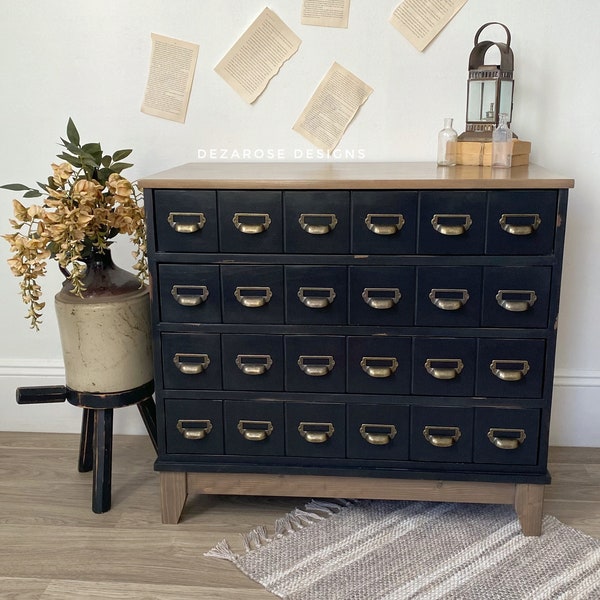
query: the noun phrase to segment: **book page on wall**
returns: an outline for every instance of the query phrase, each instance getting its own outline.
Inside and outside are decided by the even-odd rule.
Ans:
[[[199,48],[196,44],[151,33],[152,47],[148,79],[140,112],[158,117],[184,123],[187,111]]]
[[[422,52],[467,2],[467,0],[404,0],[393,12],[389,20],[392,25],[418,50]]]
[[[347,28],[348,24],[350,5],[350,0],[303,0],[301,22],[303,25],[307,25],[328,27]]]
[[[333,151],[338,144],[347,128],[359,109],[372,93],[373,89],[345,68],[334,62],[314,93],[309,102],[294,125],[293,129],[319,148],[329,152]]]
[[[301,44],[301,40],[269,7],[264,10],[217,65],[214,70],[250,105],[263,93],[269,82],[279,71],[284,63],[294,55]]]

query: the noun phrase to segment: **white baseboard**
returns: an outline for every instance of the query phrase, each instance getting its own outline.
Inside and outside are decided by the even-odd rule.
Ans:
[[[18,386],[64,385],[64,368],[61,360],[32,361],[4,359],[0,365],[0,430],[15,431],[79,433],[81,424],[81,410],[67,403],[59,403],[28,405],[16,405],[15,391]],[[592,371],[557,369],[555,375],[555,384],[550,439],[551,446],[581,446],[600,447],[599,425],[600,421],[600,371]],[[114,433],[142,435],[146,432],[136,407],[126,407],[115,412]]]

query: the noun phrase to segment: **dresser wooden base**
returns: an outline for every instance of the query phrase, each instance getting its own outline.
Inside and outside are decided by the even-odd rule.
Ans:
[[[543,507],[544,484],[526,484],[428,480],[378,479],[359,477],[346,477],[299,475],[283,475],[236,473],[206,473],[160,472],[162,521],[166,524],[176,524],[180,519],[188,494],[277,496],[398,500],[458,502],[501,504],[514,504],[524,535],[537,536],[541,534]]]

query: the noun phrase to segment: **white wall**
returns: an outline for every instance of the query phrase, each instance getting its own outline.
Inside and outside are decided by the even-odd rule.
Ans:
[[[0,182],[32,183],[46,177],[69,116],[74,119],[85,141],[101,141],[106,150],[134,147],[132,178],[196,159],[200,149],[281,149],[290,160],[315,149],[291,128],[320,79],[335,59],[375,89],[337,148],[343,153],[362,152],[370,162],[435,160],[436,135],[445,116],[454,116],[459,131],[463,126],[468,57],[477,27],[488,21],[501,21],[511,29],[516,81],[513,128],[520,137],[533,142],[532,161],[576,180],[568,218],[566,260],[561,310],[552,442],[561,445],[600,445],[600,365],[598,342],[600,335],[598,270],[600,213],[596,179],[600,169],[598,146],[600,119],[598,110],[600,47],[596,42],[600,5],[596,0],[501,0],[470,0],[427,50],[420,54],[386,21],[399,0],[353,0],[348,30],[300,26],[300,0],[106,0],[98,2],[57,0],[4,2],[0,36],[1,89],[0,98]],[[68,405],[16,406],[13,391],[18,386],[63,383],[57,328],[51,304],[62,279],[53,264],[43,284],[48,308],[41,333],[29,331],[16,281],[7,268],[8,244],[0,240],[0,284],[2,303],[0,314],[0,430],[78,431],[80,411]],[[300,50],[283,68],[254,106],[247,106],[212,70],[234,41],[268,4],[303,40]],[[139,111],[147,75],[151,32],[196,42],[200,51],[186,124],[180,124],[144,115]],[[135,410],[123,409],[116,417],[116,431],[143,432]],[[0,189],[0,230],[7,232],[13,194]],[[119,241],[115,255],[121,266],[130,266],[128,245]]]

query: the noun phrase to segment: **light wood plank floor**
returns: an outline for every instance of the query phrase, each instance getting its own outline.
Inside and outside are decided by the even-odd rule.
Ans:
[[[205,558],[203,554],[226,536],[236,551],[241,551],[241,540],[236,534],[262,524],[271,526],[276,519],[293,508],[305,504],[302,498],[194,497],[188,501],[180,525],[162,525],[160,516],[158,475],[153,470],[154,453],[149,440],[141,436],[116,436],[114,445],[112,511],[98,516],[91,511],[91,474],[77,473],[78,435],[0,432],[0,599],[25,600],[267,600],[273,596],[248,579],[228,562]],[[546,493],[545,512],[600,539],[600,449],[553,448],[551,452],[551,471],[554,478]]]

